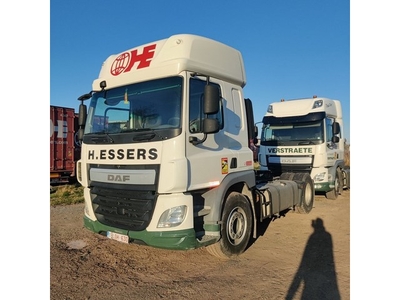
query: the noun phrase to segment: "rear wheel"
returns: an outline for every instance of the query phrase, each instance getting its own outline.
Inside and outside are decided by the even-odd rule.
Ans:
[[[217,257],[226,259],[235,256],[239,255],[244,252],[250,240],[252,229],[252,211],[249,202],[241,193],[234,192],[229,195],[223,208],[221,226],[221,238],[217,243],[207,247],[208,252]]]
[[[342,172],[343,185],[343,189],[345,188],[349,190],[350,188],[349,175],[348,170],[343,169]]]
[[[314,185],[313,181],[308,173],[299,173],[294,175],[293,180],[302,185],[302,190],[301,197],[299,205],[296,206],[297,212],[302,213],[308,213],[312,210],[315,196],[315,192]]]

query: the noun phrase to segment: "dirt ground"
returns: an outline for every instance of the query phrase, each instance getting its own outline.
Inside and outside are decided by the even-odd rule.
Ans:
[[[350,191],[345,191],[337,200],[329,200],[322,196],[316,196],[313,210],[308,214],[299,214],[291,211],[284,217],[266,223],[260,235],[241,256],[228,260],[221,260],[208,253],[204,248],[186,251],[176,251],[159,249],[132,244],[128,245],[111,240],[85,229],[83,225],[83,204],[51,207],[50,212],[50,299],[89,299],[93,300],[112,299],[342,299],[350,299]]]

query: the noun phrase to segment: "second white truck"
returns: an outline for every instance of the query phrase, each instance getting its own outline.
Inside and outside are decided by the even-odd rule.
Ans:
[[[343,123],[341,103],[337,100],[314,96],[313,98],[296,99],[271,103],[268,108],[262,122],[263,123],[258,157],[261,172],[266,171],[274,178],[288,172],[295,173],[309,173],[314,182],[315,192],[324,193],[328,199],[336,199],[343,189],[350,187],[350,173],[349,168],[345,167],[344,158],[345,147],[343,133]]]

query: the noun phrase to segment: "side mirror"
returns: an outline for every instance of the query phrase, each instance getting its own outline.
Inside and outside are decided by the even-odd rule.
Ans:
[[[214,119],[211,119],[207,118],[203,120],[203,133],[206,134],[217,133],[219,130],[219,124],[218,120]]]
[[[81,141],[83,140],[84,132],[84,128],[79,128],[78,133],[78,140]]]
[[[203,143],[207,138],[207,134],[217,133],[220,129],[219,126],[219,122],[217,119],[207,116],[210,115],[215,114],[219,112],[220,101],[219,90],[217,86],[207,84],[204,88],[203,112],[206,116],[202,122],[202,130],[204,137],[200,140],[196,137],[193,136],[189,137],[189,142],[193,144],[193,145],[197,145]]]
[[[85,106],[82,102],[79,106],[78,123],[79,127],[78,134],[78,140],[81,141],[83,140],[84,132],[85,125],[87,117],[87,111],[86,104]]]
[[[78,125],[81,126],[85,126],[87,115],[87,109],[86,105],[82,104],[80,104],[79,107],[79,112]]]
[[[204,113],[207,114],[216,114],[219,110],[219,88],[213,85],[206,85],[204,88],[204,101],[203,105]]]
[[[335,122],[332,124],[332,129],[333,135],[339,134],[340,132],[340,127],[339,123]]]
[[[339,138],[338,136],[333,136],[332,139],[333,144],[334,143],[338,143],[340,139]]]

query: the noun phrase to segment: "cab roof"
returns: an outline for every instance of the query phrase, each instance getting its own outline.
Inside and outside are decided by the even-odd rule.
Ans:
[[[242,56],[239,51],[229,46],[217,41],[201,36],[189,34],[178,34],[165,39],[153,42],[136,47],[117,54],[110,55],[103,64],[98,78],[93,83],[93,91],[100,90],[100,82],[106,81],[107,89],[113,87],[119,86],[136,82],[168,76],[178,75],[181,71],[188,71],[210,76],[244,87],[246,83],[246,78]]]

